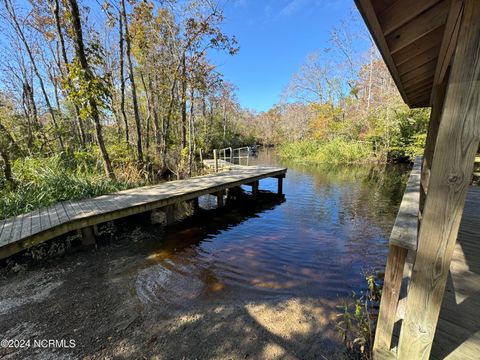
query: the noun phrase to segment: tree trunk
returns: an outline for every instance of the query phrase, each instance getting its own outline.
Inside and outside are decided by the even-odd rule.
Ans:
[[[129,135],[128,120],[126,115],[125,106],[125,86],[124,63],[124,47],[123,24],[122,15],[120,12],[119,21],[119,53],[120,51],[119,57],[120,79],[120,108],[124,124],[125,130],[125,140],[129,146]]]
[[[134,114],[137,136],[137,145],[138,159],[141,164],[143,161],[142,137],[141,124],[138,104],[135,80],[133,72],[133,66],[131,56],[131,48],[128,25],[125,6],[125,0],[121,0],[121,14],[123,18],[124,26],[125,37],[126,51],[126,56],[129,69],[129,78],[131,85],[132,98]]]
[[[187,90],[186,67],[186,56],[184,51],[182,58],[182,80],[181,78],[182,83],[181,94],[181,144],[183,150],[186,146],[187,120],[187,111],[186,94]]]
[[[63,140],[60,133],[53,108],[48,97],[44,83],[37,66],[33,54],[22,30],[18,22],[15,11],[12,5],[10,0],[4,0],[5,5],[8,12],[13,22],[16,31],[21,40],[24,45],[36,76],[38,78],[41,90],[46,104],[49,112],[51,116],[52,120],[60,146],[61,150],[63,151],[65,150]]]
[[[93,74],[89,66],[86,56],[84,47],[82,29],[78,5],[76,0],[68,0],[70,5],[71,16],[73,35],[75,46],[76,55],[88,81],[93,80]],[[91,115],[94,122],[97,140],[103,159],[105,172],[108,177],[115,180],[115,177],[108,153],[106,149],[103,137],[99,111],[95,97],[90,97],[88,100],[91,110]]]
[[[8,154],[3,148],[0,144],[0,156],[2,159],[4,163],[3,170],[5,179],[7,186],[11,187],[14,185],[14,181],[12,175],[11,163],[10,158]]]
[[[59,0],[54,0],[52,7],[52,11],[55,17],[56,29],[61,51],[62,57],[68,72],[68,69],[69,62],[66,50],[65,43],[61,26],[60,15],[60,11]],[[74,106],[75,116],[82,146],[86,144],[87,138],[86,140],[85,128],[82,120],[80,114],[79,108],[77,104],[73,103]],[[60,69],[61,72],[61,66]]]

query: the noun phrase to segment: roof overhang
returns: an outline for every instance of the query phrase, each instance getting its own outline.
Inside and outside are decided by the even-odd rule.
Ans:
[[[458,33],[459,21],[463,7],[463,0],[355,0],[357,6],[370,31],[379,50],[406,104],[413,108],[431,106],[435,85],[443,82],[455,48]]]

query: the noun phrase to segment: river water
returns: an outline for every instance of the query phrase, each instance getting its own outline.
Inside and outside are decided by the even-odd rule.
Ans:
[[[284,184],[284,200],[268,195],[277,191],[277,179],[265,179],[260,182],[260,189],[265,193],[257,200],[249,197],[222,210],[207,212],[166,231],[158,242],[148,242],[149,261],[137,282],[137,291],[145,301],[157,301],[156,297],[169,297],[167,289],[177,288],[176,302],[183,297],[190,301],[227,297],[237,298],[279,296],[316,297],[331,299],[348,296],[351,292],[365,287],[365,273],[382,271],[385,264],[388,240],[403,192],[409,169],[403,166],[393,165],[385,167],[357,166],[327,166],[301,165],[280,161],[274,152],[262,151],[253,163],[289,167]],[[201,199],[200,205],[211,205],[213,199]],[[245,187],[247,194],[251,188]]]
[[[15,273],[0,274],[0,339],[75,339],[75,348],[44,349],[40,348],[0,348],[0,356],[9,359],[25,358],[58,359],[74,358],[101,359],[105,358],[206,359],[344,359],[340,337],[335,326],[338,310],[336,306],[351,293],[365,288],[364,271],[383,271],[386,258],[387,242],[406,183],[409,168],[397,165],[380,168],[368,166],[327,166],[301,165],[280,161],[273,152],[262,151],[254,161],[258,164],[287,166],[288,171],[284,184],[284,197],[276,197],[277,179],[260,180],[260,195],[254,199],[247,188],[223,208],[215,210],[215,198],[203,197],[199,204],[206,209],[171,226],[151,225],[149,214],[140,214],[100,228],[101,232],[96,250],[73,249],[65,256],[26,266],[26,270]]]

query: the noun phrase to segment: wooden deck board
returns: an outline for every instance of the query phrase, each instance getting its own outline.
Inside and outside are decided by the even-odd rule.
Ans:
[[[29,213],[3,220],[0,224],[0,259],[4,258],[34,245],[74,230],[131,215],[136,214],[176,203],[193,199],[199,196],[250,183],[266,178],[284,175],[288,169],[282,168],[251,166],[234,166],[231,170],[184,180],[171,181],[155,185],[125,190],[95,198],[76,201],[67,201],[33,211]]]
[[[469,191],[451,264],[449,277],[445,292],[431,355],[431,359],[471,359],[478,358],[480,353],[480,225],[480,187],[471,186]]]
[[[12,218],[5,219],[5,220],[1,235],[0,236],[0,245],[5,245],[3,244],[7,243],[10,238],[10,233],[11,235],[13,225],[15,218],[16,217],[12,217]]]

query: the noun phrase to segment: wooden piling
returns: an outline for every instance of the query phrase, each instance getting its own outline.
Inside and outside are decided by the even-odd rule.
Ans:
[[[96,244],[95,237],[94,229],[92,225],[88,227],[82,228],[80,231],[82,245],[87,246],[91,246]]]
[[[283,178],[285,177],[281,176],[278,176],[280,177],[277,177],[278,182],[278,186],[277,193],[278,195],[282,195],[283,193]]]
[[[220,208],[224,206],[224,193],[223,191],[219,191],[217,194],[217,208]]]
[[[259,181],[256,181],[252,183],[252,194],[253,196],[257,196],[259,191]]]

